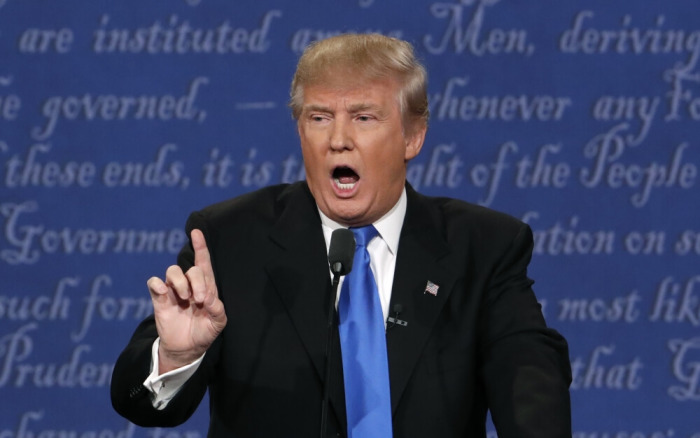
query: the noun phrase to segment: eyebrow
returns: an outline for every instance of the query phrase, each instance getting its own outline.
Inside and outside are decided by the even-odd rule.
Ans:
[[[355,104],[349,106],[348,111],[351,113],[356,113],[369,110],[375,111],[379,114],[383,116],[384,112],[378,105],[374,104],[366,103],[363,102]]]
[[[348,107],[348,113],[355,114],[364,111],[376,111],[379,116],[385,116],[385,111],[381,107],[375,104],[362,102],[353,104]],[[302,108],[302,113],[314,112],[318,112],[333,113],[334,111],[329,107],[324,105],[314,104],[310,104]]]
[[[311,104],[303,107],[302,110],[303,113],[310,112],[332,112],[332,111],[329,107],[321,105],[315,104]]]

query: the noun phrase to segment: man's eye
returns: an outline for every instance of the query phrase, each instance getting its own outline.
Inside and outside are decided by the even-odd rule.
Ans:
[[[358,117],[357,115],[357,120],[362,121],[369,121],[373,118],[371,116],[367,115],[359,115]]]

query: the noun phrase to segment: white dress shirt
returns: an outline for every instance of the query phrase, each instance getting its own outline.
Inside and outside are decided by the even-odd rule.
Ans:
[[[370,257],[370,266],[376,280],[381,303],[385,325],[388,315],[400,235],[407,207],[407,197],[404,189],[397,204],[388,212],[373,224],[378,232],[378,236],[371,240],[367,247]],[[203,355],[193,363],[160,375],[158,371],[158,358],[159,338],[153,342],[151,373],[142,384],[151,392],[153,407],[163,410],[184,384],[197,370],[203,359]],[[329,218],[319,210],[327,252],[329,249],[332,232],[339,228],[347,228]],[[336,301],[337,305],[344,277],[341,277]]]
[[[393,281],[400,235],[406,210],[406,194],[404,190],[397,204],[388,212],[373,224],[380,236],[373,238],[367,246],[367,250],[370,256],[370,266],[376,281],[380,298],[385,324],[388,316]],[[336,229],[346,227],[331,220],[319,210],[325,239],[327,252],[330,246],[331,234]],[[338,295],[336,301],[336,308],[339,299],[344,277],[341,277],[338,289]]]

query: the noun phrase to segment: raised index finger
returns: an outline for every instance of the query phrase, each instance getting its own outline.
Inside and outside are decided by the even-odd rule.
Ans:
[[[194,250],[194,265],[201,269],[204,275],[207,285],[211,286],[215,285],[215,280],[209,252],[203,233],[198,229],[193,229],[191,233],[191,239]]]

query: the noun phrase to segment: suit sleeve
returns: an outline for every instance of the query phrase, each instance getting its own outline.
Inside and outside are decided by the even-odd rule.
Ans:
[[[163,410],[158,410],[153,407],[150,394],[143,383],[151,371],[151,346],[158,336],[154,316],[152,315],[140,323],[126,347],[120,355],[114,367],[110,388],[112,404],[115,410],[134,424],[144,427],[172,427],[183,423],[193,414],[206,392],[209,371],[214,354],[207,353],[203,362],[194,374]],[[178,255],[178,263],[185,272],[194,263],[194,254],[191,243],[185,245]],[[193,214],[188,221],[187,230],[188,236],[193,228],[200,228],[205,233],[203,221],[198,220],[198,215]],[[218,345],[216,341],[210,349],[214,353]]]
[[[482,347],[484,384],[492,417],[500,438],[559,438],[571,436],[571,419],[569,389],[571,374],[567,342],[560,334],[546,326],[540,307],[531,288],[533,281],[527,277],[527,267],[531,259],[533,243],[532,232],[527,225],[523,224],[509,248],[495,266],[488,289],[484,324],[486,336]]]

